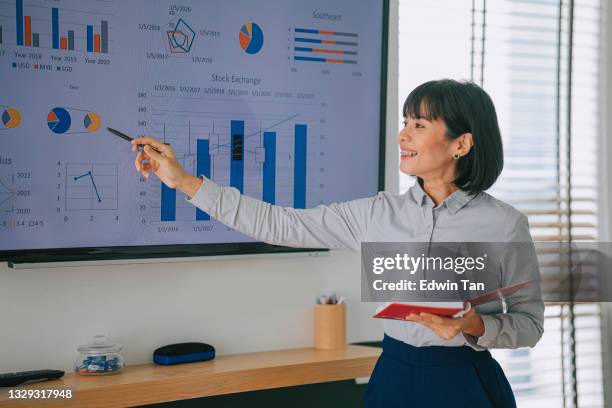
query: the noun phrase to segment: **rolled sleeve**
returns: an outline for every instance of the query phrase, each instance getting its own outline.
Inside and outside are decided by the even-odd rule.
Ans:
[[[486,315],[482,315],[481,317],[483,321],[485,329],[483,335],[478,338],[476,345],[480,346],[484,348],[489,348],[493,344],[499,333],[499,327],[497,321],[491,316]]]
[[[493,316],[489,315],[481,314],[480,316],[483,322],[484,326],[484,332],[482,336],[478,337],[471,335],[463,334],[466,344],[476,350],[480,351],[488,349],[493,345],[498,336],[499,332],[499,326],[497,320]]]
[[[529,280],[534,280],[531,284],[505,299],[508,309],[507,313],[481,314],[485,329],[484,334],[478,338],[468,335],[464,336],[468,345],[476,349],[533,347],[540,339],[543,333],[544,307],[541,297],[541,281],[537,256],[529,230],[527,218],[520,213],[515,222],[511,223],[510,236],[508,241],[517,245],[509,245],[501,261],[502,283],[504,287]]]

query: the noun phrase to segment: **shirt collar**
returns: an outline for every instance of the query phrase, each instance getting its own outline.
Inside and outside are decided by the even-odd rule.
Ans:
[[[453,215],[470,202],[477,194],[471,195],[464,190],[458,189],[446,198],[443,203]],[[410,189],[412,195],[415,200],[420,206],[424,205],[428,198],[431,202],[431,200],[422,187],[418,179]]]
[[[417,203],[418,204],[422,206],[425,202],[427,197],[428,197],[424,190],[423,189],[418,179],[417,179],[413,186],[411,188],[410,186],[410,191],[413,197]]]

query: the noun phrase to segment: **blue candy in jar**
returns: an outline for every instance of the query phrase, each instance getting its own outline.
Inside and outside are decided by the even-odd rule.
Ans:
[[[105,335],[95,335],[91,343],[81,345],[77,349],[80,354],[75,363],[74,368],[77,373],[85,375],[96,375],[113,374],[121,372],[124,366],[124,360],[120,353],[122,346],[119,344],[108,342]]]

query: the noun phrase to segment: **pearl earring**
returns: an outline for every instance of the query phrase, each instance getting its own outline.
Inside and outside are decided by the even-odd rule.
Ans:
[[[461,157],[459,153],[454,153],[452,157],[453,157],[453,159],[457,160]]]

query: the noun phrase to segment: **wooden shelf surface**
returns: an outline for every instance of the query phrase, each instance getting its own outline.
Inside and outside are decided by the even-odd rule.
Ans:
[[[267,389],[350,379],[369,376],[381,352],[380,348],[350,345],[340,350],[317,350],[313,348],[293,349],[220,356],[211,361],[171,366],[161,366],[150,364],[127,366],[122,373],[108,376],[83,376],[73,373],[67,374],[60,380],[43,382],[12,388],[21,390],[52,389],[72,389],[73,399],[21,400],[9,399],[9,389],[0,389],[0,407],[28,407],[32,406],[59,407],[114,407],[131,406]]]

